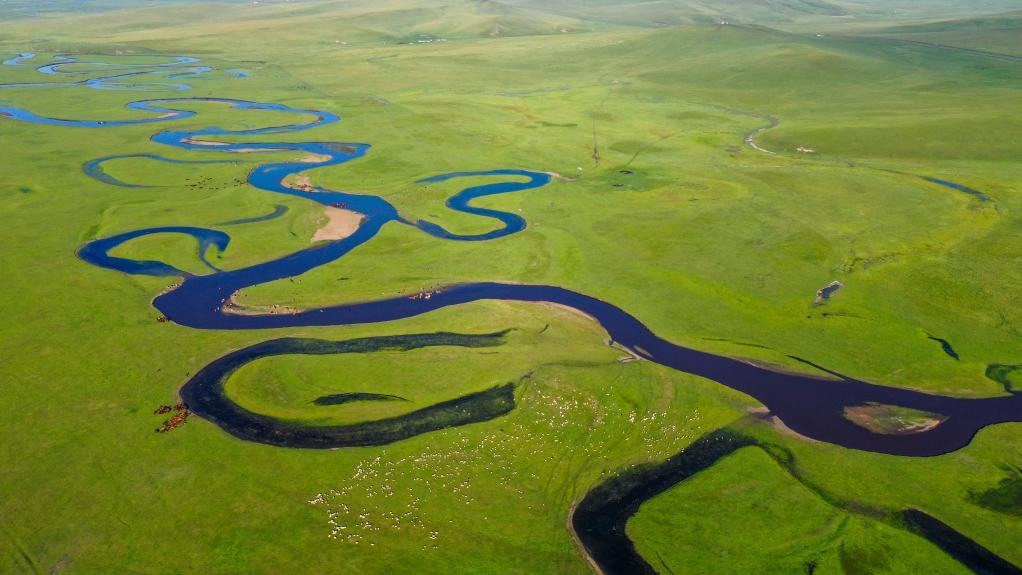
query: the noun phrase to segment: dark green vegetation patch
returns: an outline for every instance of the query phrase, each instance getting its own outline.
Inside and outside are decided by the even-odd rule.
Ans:
[[[1022,391],[1022,365],[991,364],[987,368],[985,372],[986,377],[1000,384],[1004,387],[1005,391],[1013,393]]]
[[[976,504],[999,513],[1016,516],[1022,516],[1022,468],[1009,466],[1004,466],[1005,475],[997,485],[986,490],[969,493],[969,500]]]
[[[362,401],[408,401],[404,398],[399,396],[385,394],[365,393],[347,393],[335,394],[317,397],[312,403],[323,406],[330,405],[341,405],[347,403]]]

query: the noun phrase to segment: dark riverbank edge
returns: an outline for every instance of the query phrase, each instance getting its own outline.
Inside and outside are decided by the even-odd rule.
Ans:
[[[354,402],[369,401],[409,401],[405,398],[400,396],[385,394],[359,392],[347,393],[332,394],[318,397],[311,402],[318,406],[324,406],[341,405]]]
[[[492,347],[502,345],[505,332],[477,335],[438,332],[434,333],[361,338],[341,341],[300,338],[283,338],[259,343],[228,354],[209,364],[193,376],[180,390],[181,397],[193,413],[210,421],[234,437],[248,441],[283,447],[325,449],[348,447],[382,445],[441,429],[485,421],[507,414],[515,407],[514,383],[509,383],[435,404],[396,417],[343,425],[322,426],[308,425],[251,412],[237,404],[226,394],[225,383],[238,368],[259,359],[281,355],[320,355],[390,351],[405,351],[433,346]]]
[[[711,467],[724,458],[745,447],[758,447],[780,463],[792,476],[831,504],[847,513],[867,516],[923,537],[978,575],[1022,575],[1021,569],[939,520],[918,509],[905,509],[893,513],[863,505],[843,505],[820,491],[818,486],[808,484],[794,470],[794,456],[784,447],[765,443],[737,429],[725,428],[707,433],[673,456],[658,464],[640,465],[623,471],[591,489],[576,507],[570,518],[570,524],[578,540],[602,575],[655,575],[659,572],[639,554],[626,530],[627,521],[637,513],[641,505],[682,482]]]

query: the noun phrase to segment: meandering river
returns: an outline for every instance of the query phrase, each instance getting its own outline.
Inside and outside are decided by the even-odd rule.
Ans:
[[[997,423],[1022,421],[1022,394],[971,400],[930,394],[846,378],[829,379],[776,371],[744,361],[677,345],[653,333],[642,321],[614,304],[563,287],[492,282],[455,284],[427,298],[400,297],[311,309],[291,314],[237,314],[228,312],[228,301],[238,290],[297,276],[341,258],[373,239],[385,225],[406,225],[443,240],[481,242],[521,232],[528,223],[517,214],[474,206],[472,201],[487,196],[538,190],[551,183],[551,174],[539,171],[509,169],[441,174],[422,181],[433,182],[485,176],[501,180],[466,188],[446,201],[449,208],[495,221],[493,231],[474,235],[455,234],[430,221],[408,221],[384,198],[309,186],[293,187],[284,183],[291,176],[356,160],[371,150],[366,143],[304,141],[289,143],[259,141],[259,136],[303,133],[341,120],[332,112],[226,98],[160,98],[127,103],[129,109],[147,114],[145,118],[113,121],[43,117],[21,107],[0,106],[0,118],[80,129],[107,129],[140,124],[166,124],[198,115],[188,107],[196,103],[213,103],[241,111],[290,113],[298,119],[292,124],[234,131],[215,127],[187,130],[166,129],[150,136],[152,141],[169,147],[225,156],[269,151],[290,153],[320,160],[261,163],[248,174],[248,183],[265,192],[295,196],[327,206],[339,204],[362,215],[362,223],[352,235],[245,268],[219,271],[205,259],[207,248],[227,249],[231,237],[224,231],[185,226],[148,228],[90,241],[77,254],[92,265],[131,274],[183,277],[181,284],[156,298],[153,305],[171,321],[197,329],[258,329],[365,324],[410,318],[442,308],[483,300],[557,303],[594,317],[613,340],[643,359],[709,379],[756,398],[793,431],[813,439],[860,450],[907,456],[932,456],[960,449],[983,427]],[[151,75],[167,79],[198,78],[214,71],[193,58],[172,57],[161,63],[122,66],[62,56],[36,69],[43,74],[90,76],[65,82],[0,85],[0,88],[57,87],[149,91],[183,91],[188,85],[168,82],[140,82]],[[133,260],[109,255],[110,250],[135,238],[168,232],[193,236],[211,273],[191,275],[162,262]],[[942,414],[948,419],[929,431],[901,435],[876,434],[845,419],[844,408],[874,402]],[[196,413],[223,427],[236,416],[230,401],[211,401]],[[282,445],[292,445],[274,429],[274,419],[262,418],[260,427],[243,435],[246,440]],[[85,172],[111,185],[137,185],[109,178],[100,168],[112,156],[87,163]],[[331,447],[344,445],[318,436],[311,428],[292,446]],[[279,344],[246,350],[245,361],[265,355],[281,354]],[[491,413],[493,417],[506,412],[507,391]],[[237,352],[210,364],[222,366],[238,360]],[[27,54],[5,61],[10,65],[20,65],[32,56]],[[147,156],[158,161],[169,161],[161,156]],[[194,379],[185,389],[199,385]],[[374,444],[370,437],[360,444]]]
[[[441,174],[422,181],[433,182],[480,176],[500,177],[504,180],[466,188],[446,201],[449,208],[496,221],[494,230],[476,235],[457,235],[430,221],[408,221],[383,197],[349,193],[310,186],[294,187],[284,184],[289,176],[352,161],[365,155],[371,147],[363,143],[305,141],[290,143],[258,141],[258,136],[300,133],[341,121],[333,112],[299,109],[285,105],[220,98],[162,98],[127,103],[128,108],[150,114],[147,118],[114,121],[49,118],[18,107],[0,107],[0,114],[7,119],[78,128],[107,129],[128,125],[163,124],[197,115],[187,107],[195,103],[213,103],[248,112],[274,111],[293,114],[304,121],[278,126],[233,131],[215,127],[187,130],[169,129],[155,133],[150,140],[166,146],[221,155],[287,151],[318,160],[262,163],[248,174],[248,183],[267,192],[295,196],[327,206],[340,203],[363,216],[362,225],[349,237],[305,249],[277,259],[235,270],[212,270],[208,275],[191,275],[162,262],[129,260],[108,255],[111,249],[127,241],[150,234],[181,233],[198,239],[200,256],[211,246],[226,250],[230,235],[222,231],[183,226],[142,229],[90,242],[79,250],[80,257],[91,264],[129,274],[182,275],[183,283],[154,300],[154,306],[175,323],[199,329],[255,329],[362,324],[398,320],[465,303],[486,300],[558,303],[594,317],[614,341],[646,360],[710,379],[756,398],[791,429],[810,438],[862,450],[909,456],[937,455],[965,447],[978,430],[990,424],[1022,420],[1022,395],[973,399],[956,398],[879,385],[850,378],[829,379],[776,371],[744,361],[680,346],[655,335],[639,319],[611,303],[558,286],[505,283],[468,283],[451,286],[427,299],[401,297],[311,309],[292,314],[236,314],[228,312],[226,302],[241,289],[297,276],[339,259],[374,238],[384,225],[409,225],[438,238],[456,241],[485,241],[517,233],[528,225],[520,215],[471,205],[476,198],[543,188],[552,180],[549,173],[518,169]],[[845,419],[843,408],[875,402],[943,414],[948,420],[928,432],[900,435],[875,434]],[[171,77],[207,74],[212,68],[197,65],[194,58],[175,57],[164,63],[119,67],[104,63],[117,74],[55,85],[94,87],[115,78],[160,74]],[[79,61],[66,55],[57,62],[41,66],[38,71],[49,74],[82,74],[63,70]],[[227,135],[232,142],[216,140]],[[6,84],[0,87],[35,86]]]

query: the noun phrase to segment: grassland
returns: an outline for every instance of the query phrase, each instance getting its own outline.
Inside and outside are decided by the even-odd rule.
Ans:
[[[1017,41],[1019,30],[1022,25],[1022,12],[1016,11],[992,16],[965,18],[896,26],[872,32],[872,34],[913,42],[924,43],[947,49],[963,49],[987,52],[989,56],[1015,58],[1022,56],[1022,50]]]
[[[679,573],[837,573],[970,573],[967,569],[946,557],[928,542],[875,520],[846,512],[835,507],[789,475],[786,469],[758,448],[747,447],[719,463],[712,471],[682,484],[650,503],[629,526],[643,554],[668,572]],[[711,538],[720,543],[706,550],[704,542]],[[714,537],[719,532],[730,533],[731,537]]]
[[[372,143],[365,159],[308,174],[317,186],[382,195],[411,219],[426,218],[459,233],[486,231],[491,223],[443,208],[443,200],[471,180],[426,185],[413,182],[442,172],[512,167],[556,171],[568,177],[541,189],[477,202],[525,216],[527,231],[487,243],[446,242],[394,224],[342,262],[240,294],[243,304],[304,306],[414,293],[426,287],[480,279],[545,283],[585,292],[625,308],[664,337],[693,347],[806,371],[790,354],[865,380],[947,394],[991,397],[1019,387],[1007,368],[1022,363],[1022,273],[1019,62],[927,43],[1005,52],[1018,33],[1005,15],[995,44],[984,44],[982,28],[958,24],[954,41],[912,30],[888,31],[907,24],[873,12],[843,33],[812,34],[817,18],[784,17],[787,33],[758,26],[714,25],[709,12],[679,11],[674,25],[654,28],[605,8],[541,10],[534,4],[390,0],[370,5],[342,2],[142,8],[110,13],[3,21],[0,44],[4,54],[78,52],[136,59],[166,53],[196,55],[209,65],[253,72],[240,80],[221,72],[194,81],[188,96],[235,97],[338,112],[344,121],[307,133],[315,140]],[[0,573],[316,573],[588,573],[566,525],[571,507],[599,481],[634,464],[663,460],[706,432],[740,419],[756,403],[707,381],[641,362],[623,363],[592,322],[555,307],[486,302],[383,325],[248,332],[205,332],[158,322],[149,301],[174,279],[130,277],[90,267],[74,257],[76,248],[89,239],[160,224],[206,226],[289,207],[279,219],[230,227],[231,246],[212,260],[230,270],[307,248],[323,216],[316,205],[255,190],[239,182],[256,161],[284,160],[285,154],[246,155],[236,164],[174,165],[129,158],[106,165],[111,176],[152,188],[118,188],[87,178],[79,166],[101,155],[153,153],[200,161],[216,154],[169,150],[149,141],[153,125],[85,131],[0,120],[0,211],[5,257],[1,259],[0,386],[3,396],[0,495]],[[795,572],[816,560],[819,573],[963,572],[961,566],[924,541],[858,509],[923,509],[1016,564],[1022,564],[1022,518],[1017,511],[1020,424],[985,429],[964,451],[929,459],[894,458],[812,443],[757,423],[753,430],[794,453],[798,477],[756,448],[747,448],[646,505],[628,528],[644,556],[677,572]],[[281,357],[250,364],[227,383],[232,398],[253,410],[297,420],[337,423],[385,417],[518,379],[517,408],[504,418],[428,434],[383,447],[327,451],[291,450],[241,442],[199,419],[170,434],[152,434],[162,419],[152,413],[195,371],[224,353],[276,337],[347,338],[438,331],[490,333],[513,329],[504,346],[309,358]],[[141,117],[123,106],[138,94],[71,88],[0,89],[0,103],[59,117],[103,119]],[[202,274],[192,240],[155,236],[124,245],[114,255],[156,259]],[[189,103],[203,115],[175,123],[183,127],[275,125],[293,118]],[[413,399],[322,407],[309,402],[320,394],[373,391]],[[31,66],[0,66],[0,83],[41,81]],[[988,203],[912,175],[957,181],[992,197]],[[755,140],[774,155],[745,146],[744,135],[766,124],[761,115],[780,119]],[[835,279],[845,285],[825,305],[813,305],[815,292]],[[961,360],[946,356],[930,334],[952,342]],[[961,3],[948,3],[941,19],[962,16]]]

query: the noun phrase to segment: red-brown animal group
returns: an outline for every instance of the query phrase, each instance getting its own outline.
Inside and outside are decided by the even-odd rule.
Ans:
[[[165,421],[161,427],[154,430],[158,433],[164,433],[172,430],[186,423],[188,418],[191,414],[186,403],[180,403],[173,406],[165,405],[161,405],[153,412],[160,415],[169,413],[172,411],[177,411],[174,415]]]

